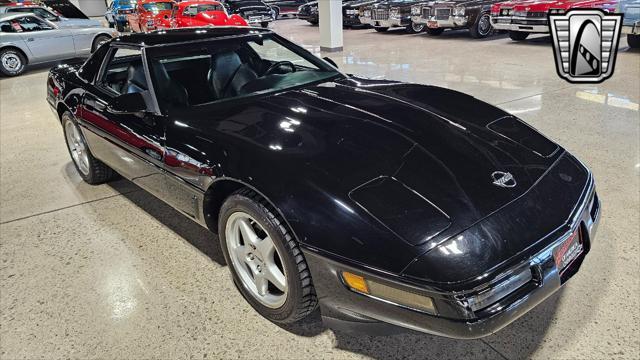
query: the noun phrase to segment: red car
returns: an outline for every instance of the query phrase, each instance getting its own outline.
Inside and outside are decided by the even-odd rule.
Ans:
[[[129,27],[134,32],[145,32],[160,29],[171,28],[171,18],[172,10],[175,4],[173,1],[161,0],[143,0],[137,3],[136,12],[128,16]]]
[[[618,0],[534,0],[530,1],[510,1],[494,4],[491,9],[491,23],[494,29],[499,30],[507,30],[512,40],[524,40],[532,33],[549,33],[548,14],[562,14],[573,8],[597,8],[609,12],[614,12],[618,4]]]
[[[217,1],[202,0],[200,1],[186,1],[178,3],[174,6],[171,18],[171,28],[211,26],[249,26],[243,18],[236,14],[229,15],[226,10],[223,4]]]

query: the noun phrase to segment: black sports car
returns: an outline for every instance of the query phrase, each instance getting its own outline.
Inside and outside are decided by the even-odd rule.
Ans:
[[[92,184],[108,181],[116,172],[155,195],[219,236],[220,244],[239,290],[255,309],[273,322],[289,323],[307,316],[319,303],[322,316],[332,327],[391,324],[449,337],[476,338],[497,331],[545,299],[576,273],[592,245],[601,211],[591,172],[568,152],[510,114],[467,95],[439,87],[358,78],[341,73],[330,60],[322,60],[267,29],[222,27],[201,29],[193,28],[123,36],[104,44],[83,66],[63,65],[49,71],[47,99],[63,127],[68,149],[76,168],[85,181]]]

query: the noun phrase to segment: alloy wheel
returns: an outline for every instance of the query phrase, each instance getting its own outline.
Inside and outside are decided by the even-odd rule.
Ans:
[[[14,72],[19,71],[19,70],[22,66],[22,61],[18,55],[14,53],[10,52],[7,52],[2,55],[1,61],[2,65],[6,70],[10,72]]]
[[[285,270],[279,253],[271,237],[257,221],[248,214],[243,212],[234,212],[227,221],[225,231],[226,244],[232,264],[242,284],[251,294],[254,298],[267,307],[275,309],[281,307],[287,299],[288,288]]]
[[[490,18],[488,14],[485,14],[481,16],[481,17],[478,24],[478,32],[482,37],[486,36],[490,33],[491,29]]]
[[[89,161],[87,147],[77,126],[71,121],[67,121],[65,125],[65,133],[67,144],[73,160],[79,171],[86,176],[89,174]]]
[[[412,21],[411,25],[413,32],[418,33],[422,32],[423,31],[425,26],[424,24],[420,24],[414,23]]]

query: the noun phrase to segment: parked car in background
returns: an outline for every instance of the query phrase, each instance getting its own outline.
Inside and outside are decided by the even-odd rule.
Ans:
[[[171,23],[172,28],[196,27],[205,26],[248,26],[248,24],[243,18],[236,14],[229,15],[221,2],[210,0],[196,0],[194,1],[184,1],[176,4],[172,10]]]
[[[246,20],[249,25],[258,25],[258,24],[264,28],[268,27],[269,23],[275,20],[270,7],[261,0],[225,0],[224,3],[229,14],[237,14]]]
[[[299,7],[311,1],[312,0],[263,0],[272,10],[273,18],[277,19],[281,16],[294,16],[297,14]]]
[[[360,19],[360,9],[366,6],[370,6],[375,3],[380,2],[380,0],[355,0],[351,1],[345,1],[343,4],[343,26],[347,27],[358,28],[368,27],[370,25],[363,24]]]
[[[313,25],[317,25],[319,22],[319,14],[318,3],[316,0],[300,6],[298,9],[297,16],[298,19],[306,21]]]
[[[132,32],[144,32],[162,29],[166,29],[171,27],[171,20],[170,20],[173,7],[175,3],[169,0],[143,0],[137,3],[137,8],[135,12],[128,15],[128,25]]]
[[[632,48],[640,48],[640,0],[621,0],[619,4],[619,12],[624,13],[623,22],[623,31],[627,33],[627,43]]]
[[[24,72],[25,66],[52,61],[87,56],[97,49],[101,44],[109,40],[116,35],[111,29],[104,27],[88,27],[84,26],[74,27],[60,27],[54,23],[36,16],[30,13],[5,13],[0,15],[0,72],[7,76],[17,76]]]
[[[618,0],[581,0],[577,1],[555,0],[538,0],[534,1],[511,1],[494,4],[491,9],[491,24],[495,29],[508,31],[511,39],[518,41],[525,40],[530,34],[535,33],[545,34],[549,33],[548,14],[562,14],[573,8],[595,8],[614,13],[618,4]]]
[[[391,0],[387,1],[377,2],[371,5],[363,6],[360,17],[361,24],[372,25],[377,32],[385,32],[391,28],[403,28],[409,33],[418,33],[424,31],[425,25],[416,23],[411,20],[411,12],[412,6],[420,2],[414,0]]]
[[[438,1],[415,5],[412,7],[412,22],[425,25],[428,33],[432,35],[439,35],[446,29],[468,29],[473,38],[483,38],[489,35],[493,30],[490,19],[491,9],[491,5],[502,0],[455,0],[451,1]]]
[[[63,16],[59,12],[48,7],[30,2],[16,2],[8,3],[4,3],[0,3],[0,14],[27,13],[32,13],[40,18],[54,23],[60,28],[83,27],[102,27],[102,24],[98,21],[89,19],[85,15],[84,18],[71,18]],[[76,8],[77,12],[81,10]]]
[[[120,32],[124,31],[128,24],[128,17],[136,11],[136,0],[113,0],[109,6],[105,15],[110,27],[114,27]]]
[[[362,27],[363,25],[360,20],[359,10],[362,6],[371,5],[380,0],[365,0],[347,1],[343,0],[342,4],[343,26],[346,27]],[[318,1],[313,1],[299,7],[297,17],[302,20],[306,20],[313,25],[317,25],[319,21]]]

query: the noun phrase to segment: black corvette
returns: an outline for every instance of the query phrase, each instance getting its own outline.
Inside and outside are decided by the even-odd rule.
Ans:
[[[302,319],[320,305],[321,315],[330,326],[368,329],[391,324],[449,337],[476,338],[495,332],[547,298],[577,272],[592,244],[600,215],[600,206],[591,172],[568,152],[513,116],[463,93],[437,87],[358,78],[340,73],[330,59],[322,60],[271,31],[248,28],[196,28],[122,36],[104,45],[82,66],[62,65],[49,71],[47,99],[63,127],[70,155],[80,175],[91,185],[107,181],[119,173],[217,234],[238,290],[257,311],[274,322],[287,323]]]

